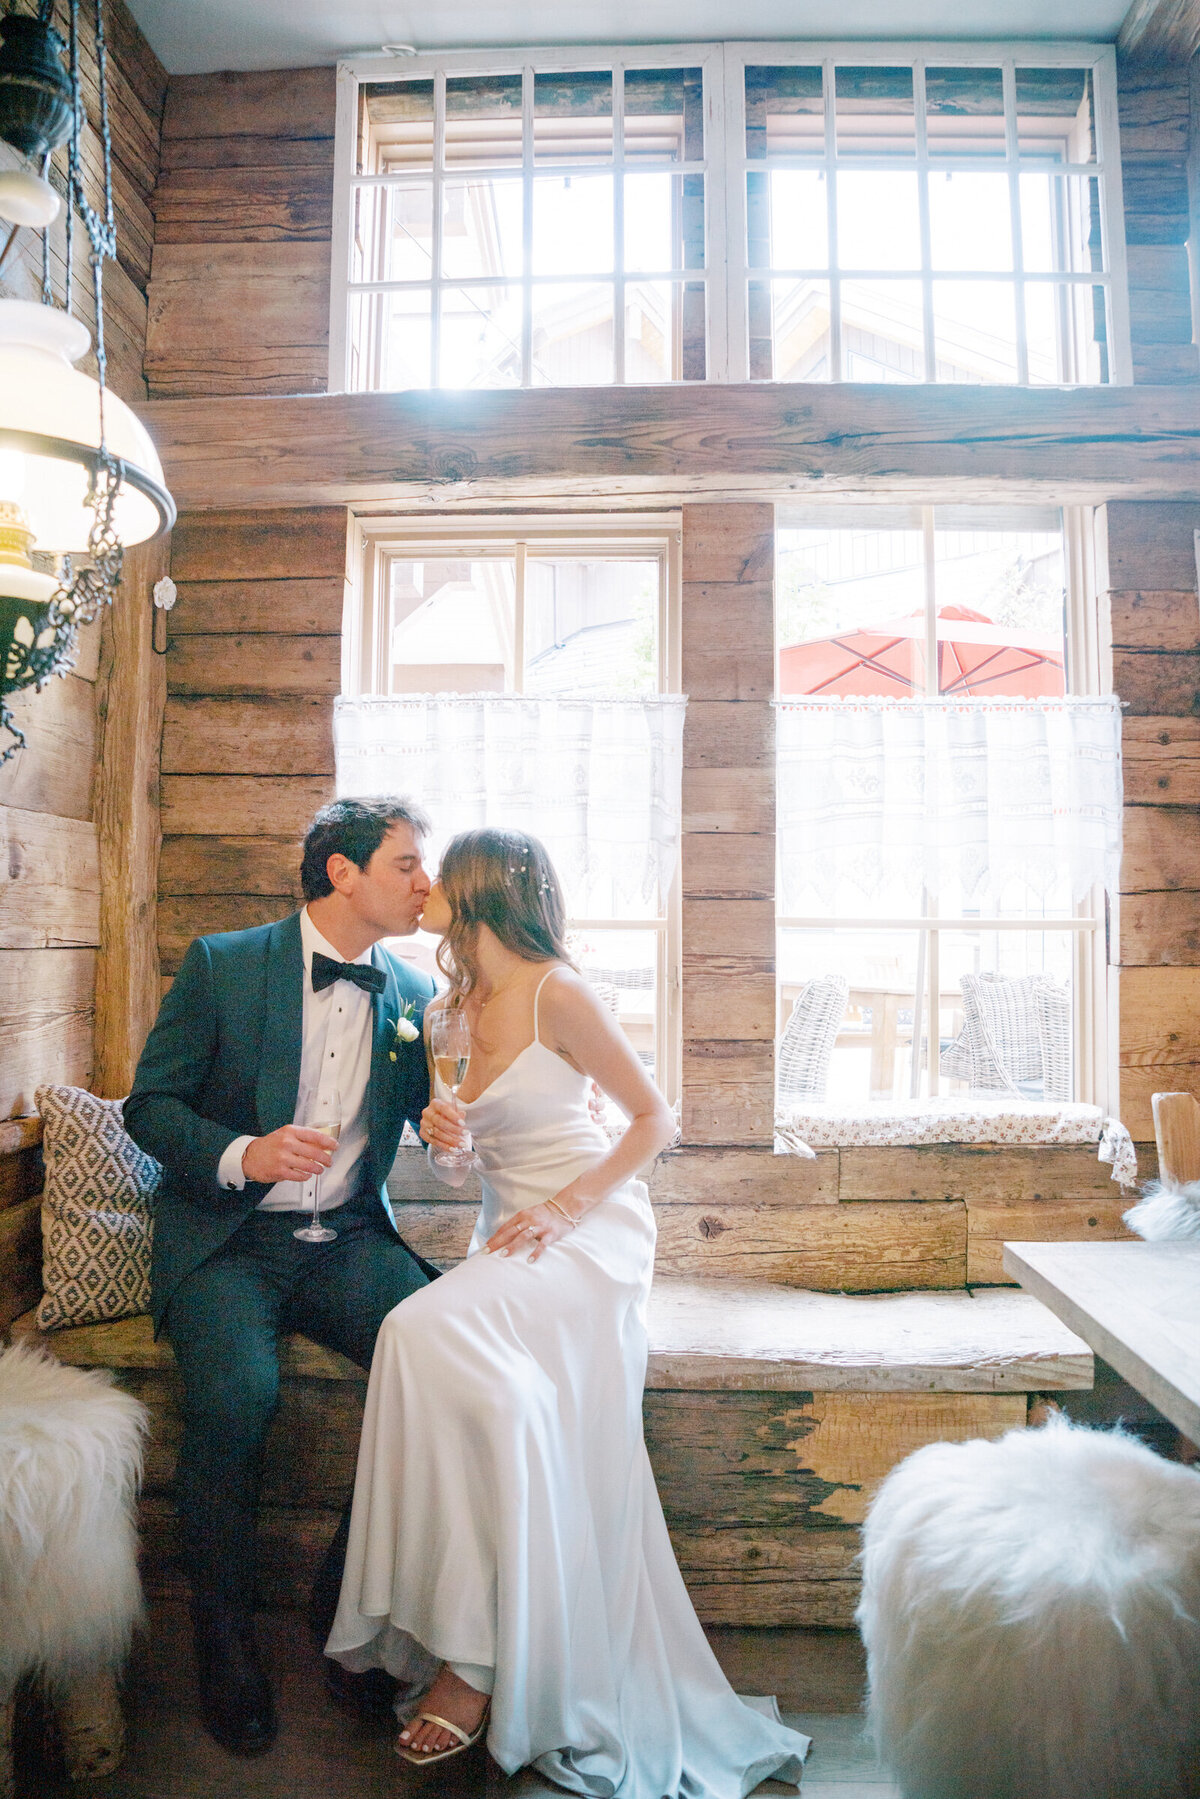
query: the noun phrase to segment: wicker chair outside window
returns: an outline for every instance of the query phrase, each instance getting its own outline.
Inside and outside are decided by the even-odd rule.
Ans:
[[[850,989],[849,981],[841,976],[830,976],[808,981],[796,999],[779,1044],[777,1063],[778,1096],[780,1100],[824,1100],[833,1050],[844,1017]]]
[[[940,1069],[944,1075],[965,1081],[973,1092],[999,1092],[1031,1098],[1023,1089],[1038,1083],[1043,1099],[1068,1101],[1072,1097],[1070,990],[1040,975],[1008,978],[989,974],[962,975],[963,1030],[941,1054]]]

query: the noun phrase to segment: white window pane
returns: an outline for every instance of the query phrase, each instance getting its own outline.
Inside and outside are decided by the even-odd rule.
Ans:
[[[360,92],[357,174],[399,173],[409,169],[431,169],[433,165],[434,84],[431,79],[363,85]]]
[[[1090,69],[1017,67],[1015,85],[1019,151],[1022,158],[1048,163],[1060,162],[1085,163],[1096,159],[1095,117],[1092,74]]]
[[[521,356],[521,288],[496,286],[443,289],[439,386],[446,388],[490,388],[520,386],[522,377]]]
[[[412,290],[386,294],[353,294],[350,321],[352,382],[356,390],[398,391],[431,385],[431,300],[429,290]]]
[[[533,386],[601,385],[613,381],[613,289],[608,283],[579,284],[535,286],[532,291],[533,325]]]
[[[922,1072],[923,1022],[917,998],[920,935],[913,930],[783,930],[778,933],[778,964],[780,1041],[776,1055],[780,1106],[825,1100],[837,1106],[905,1098],[910,1096],[915,1042],[919,1076]],[[831,1013],[838,1021],[835,1036],[830,1029]]]
[[[1012,270],[1011,212],[1009,180],[1005,174],[970,171],[930,172],[929,193],[932,268],[941,270],[1006,272]]]
[[[1070,177],[1039,173],[1023,173],[1020,179],[1023,259],[1026,270],[1039,273],[1099,271],[1104,267],[1098,178]]]
[[[459,692],[512,691],[513,673],[515,569],[508,558],[437,557],[428,559],[394,560],[391,565],[392,641],[392,692]]]
[[[837,181],[837,263],[845,270],[864,269],[879,271],[919,269],[921,263],[918,182],[915,171],[840,171]]]
[[[835,70],[837,149],[839,156],[915,155],[915,129],[913,75],[911,67],[868,66],[839,67]]]
[[[678,338],[679,309],[682,297],[680,288],[671,282],[629,282],[625,289],[625,379],[628,384],[669,382],[673,378],[675,362],[674,347]]]
[[[985,509],[939,509],[935,534],[935,578],[939,647],[939,692],[965,695],[1032,698],[1061,696],[1065,690],[1064,590],[1065,572],[1061,530],[996,530]]]
[[[1017,357],[1014,289],[1007,282],[959,282],[936,280],[933,284],[934,332],[938,380],[965,383],[1011,383],[1017,380]]]
[[[658,686],[657,624],[660,566],[657,560],[553,558],[536,557],[527,562],[525,632],[527,693],[581,696],[608,693],[632,694],[654,692]]]
[[[890,382],[922,382],[925,378],[925,338],[923,293],[916,282],[844,280],[841,285],[842,341],[844,378],[851,381]]]
[[[611,162],[613,153],[612,74],[610,70],[538,72],[534,78],[533,146],[535,162],[572,163]]]
[[[823,170],[776,170],[769,174],[769,243],[770,265],[775,268],[821,269],[828,265],[828,185]]]
[[[669,271],[680,266],[679,235],[676,219],[675,199],[680,178],[664,173],[637,173],[626,176],[624,184],[624,258],[626,271],[632,273],[653,273]]]
[[[654,931],[605,931],[572,925],[568,934],[568,946],[573,959],[601,1002],[611,1009],[627,1036],[635,1053],[654,1079],[656,1064],[656,1000],[659,934]],[[609,1101],[611,1121],[618,1126],[625,1123],[623,1114]]]
[[[1031,383],[1104,383],[1110,379],[1107,299],[1103,288],[1078,284],[1030,283],[1025,288],[1025,306]]]
[[[1074,946],[1071,932],[939,931],[939,1010],[940,1068],[943,1092],[993,1099],[1070,1101],[1074,1097],[1072,1007]]]
[[[824,154],[824,131],[823,72],[820,66],[748,66],[745,71],[746,158],[760,161],[772,155]]]
[[[612,177],[608,175],[539,176],[533,182],[533,274],[540,275],[596,274],[611,271],[613,264],[613,218]]]
[[[519,277],[522,270],[523,240],[523,210],[522,187],[519,180],[481,177],[468,181],[447,181],[443,189],[442,264],[444,276],[462,278],[503,275]]]
[[[770,283],[750,284],[751,377],[781,381],[823,381],[831,379],[830,348],[830,287],[826,281],[781,279]]]
[[[910,508],[864,508],[862,525],[780,529],[777,552],[777,631],[780,694],[824,694],[832,698],[889,693],[903,698],[924,687],[924,607],[923,536]]]
[[[1002,74],[999,68],[932,66],[925,71],[927,149],[931,158],[952,158],[956,160],[1005,157],[1006,139]]]
[[[624,76],[624,156],[627,167],[634,162],[701,161],[705,155],[702,71],[698,67],[629,69]]]
[[[522,167],[522,76],[517,73],[447,78],[446,87],[445,158],[446,167]]]
[[[433,272],[432,183],[425,181],[356,189],[353,196],[353,248],[351,278],[355,282],[428,280]]]

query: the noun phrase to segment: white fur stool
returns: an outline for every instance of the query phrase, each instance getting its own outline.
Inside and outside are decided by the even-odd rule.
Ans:
[[[914,1453],[883,1481],[864,1528],[864,1590],[857,1617],[868,1652],[869,1714],[878,1748],[907,1799],[1191,1799],[1200,1793],[1200,1473],[1163,1459],[1124,1435],[1080,1429],[1055,1419],[1043,1429],[1011,1432],[1000,1440],[931,1445]]]
[[[0,1353],[0,1799],[12,1793],[11,1732],[15,1689],[24,1675],[37,1674],[56,1707],[68,1772],[73,1780],[108,1774],[120,1763],[124,1734],[115,1681],[142,1609],[133,1512],[146,1419],[141,1403],[112,1386],[104,1375],[59,1364],[50,1357],[18,1346]]]

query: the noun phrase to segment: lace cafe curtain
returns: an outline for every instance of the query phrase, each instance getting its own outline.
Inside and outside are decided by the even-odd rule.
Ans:
[[[432,816],[431,867],[451,835],[488,824],[525,831],[544,840],[564,885],[568,915],[577,919],[637,919],[663,915],[679,851],[684,696],[668,695],[626,699],[550,699],[486,694],[340,698],[335,709],[337,792],[348,795],[405,794],[418,800]]]
[[[885,909],[891,913],[922,914],[922,889],[946,909],[1079,902],[1094,884],[1115,888],[1121,849],[1120,710],[1116,698],[1039,700],[933,699],[814,699],[777,702],[778,808],[781,913],[793,916]]]

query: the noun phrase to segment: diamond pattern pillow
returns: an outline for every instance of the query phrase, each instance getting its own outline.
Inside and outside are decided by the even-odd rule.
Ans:
[[[38,1088],[35,1099],[44,1123],[45,1184],[42,1209],[44,1294],[36,1316],[40,1330],[111,1321],[148,1311],[152,1230],[151,1201],[161,1181],[161,1166],[136,1146],[124,1129],[120,1102],[104,1100],[78,1088],[55,1085]]]

